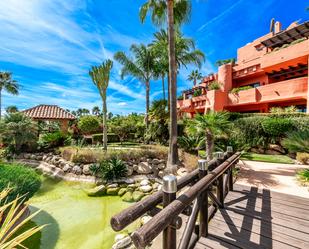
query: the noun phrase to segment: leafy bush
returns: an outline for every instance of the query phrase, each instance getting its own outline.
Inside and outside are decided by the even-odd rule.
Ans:
[[[20,152],[24,150],[32,150],[36,146],[37,136],[37,129],[36,125],[32,120],[21,113],[11,113],[4,117],[3,121],[0,122],[0,133],[1,141],[6,147],[7,152],[12,153],[16,153]]]
[[[208,87],[209,90],[219,90],[220,89],[222,84],[221,83],[217,81],[213,81]]]
[[[264,132],[272,137],[278,138],[282,136],[286,133],[293,129],[293,124],[291,120],[290,119],[280,118],[268,118],[264,120],[263,119],[262,125]]]
[[[194,90],[193,96],[196,97],[203,95],[202,94],[202,90],[201,89],[198,89]]]
[[[78,122],[78,127],[84,135],[85,134],[90,134],[94,132],[98,131],[99,127],[100,127],[100,123],[98,117],[88,115],[90,116],[82,116]]]
[[[296,159],[298,161],[302,163],[303,164],[309,164],[309,153],[305,153],[304,151],[304,153],[300,152],[297,152]]]
[[[231,93],[233,93],[237,94],[238,92],[250,89],[254,88],[251,86],[241,86],[243,87],[233,88],[231,91]]]
[[[290,119],[293,124],[294,128],[298,131],[308,131],[309,129],[309,116],[303,116],[305,117],[297,116],[299,117],[294,117],[290,118]]]
[[[302,184],[307,185],[309,184],[309,169],[305,169],[300,171],[297,173],[297,176],[299,180]]]
[[[39,175],[33,170],[22,165],[16,164],[6,164],[0,163],[0,192],[8,187],[12,189],[8,195],[8,202],[12,201],[18,197],[24,196],[24,201],[26,201],[30,198],[40,189],[41,183]]]
[[[178,137],[178,143],[179,147],[183,149],[187,152],[195,152],[199,150],[199,149],[204,149],[205,139],[199,137],[189,136],[180,136],[182,137]]]
[[[113,133],[109,133],[108,132],[107,137],[108,142],[118,142],[120,141],[118,135],[117,135]],[[102,143],[103,138],[103,134],[96,134],[92,135],[92,137],[93,143],[97,144],[98,143]]]
[[[291,152],[305,152],[309,153],[309,129],[302,131],[296,131],[289,134],[288,134],[287,138],[283,139],[282,143],[284,147],[288,149]]]
[[[70,139],[70,137],[62,132],[61,131],[57,131],[57,132],[43,134],[41,135],[39,140],[38,143],[41,148],[53,148],[57,147],[62,146],[69,143]]]
[[[122,160],[118,159],[115,157],[112,158],[101,162],[100,165],[93,165],[90,167],[90,171],[95,175],[100,177],[105,180],[109,181],[121,178],[121,177],[125,177],[127,172],[127,168],[125,164]]]
[[[283,108],[281,107],[274,107],[270,108],[270,113],[278,113],[276,114],[285,113],[295,113],[297,112],[297,108],[294,106],[290,106],[288,107]]]

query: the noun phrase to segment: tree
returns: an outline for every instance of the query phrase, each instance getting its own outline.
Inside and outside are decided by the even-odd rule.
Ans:
[[[19,87],[18,83],[14,80],[12,78],[12,73],[8,72],[0,72],[0,121],[2,116],[1,110],[2,112],[2,90],[6,90],[9,93],[13,95],[18,95],[19,93]]]
[[[79,119],[78,123],[78,127],[84,135],[85,134],[90,134],[94,132],[97,132],[100,126],[100,121],[99,123],[98,117],[94,116],[93,116],[87,115],[89,116],[84,116]]]
[[[103,102],[103,149],[107,151],[107,110],[106,95],[110,77],[110,73],[113,66],[113,62],[109,59],[105,61],[99,66],[92,66],[91,71],[90,69],[89,74],[91,77],[93,82],[96,86],[97,87]]]
[[[192,81],[193,81],[194,86],[196,85],[197,81],[198,80],[202,79],[202,74],[197,70],[193,70],[188,76],[187,80]]]
[[[12,105],[13,106],[9,106],[5,109],[6,111],[6,113],[14,113],[18,112],[18,108],[16,106]]]
[[[207,160],[211,160],[213,156],[212,157],[214,146],[214,140],[216,135],[224,133],[229,128],[230,124],[228,120],[228,112],[220,112],[210,111],[209,113],[202,115],[198,114],[193,120],[189,121],[187,130],[189,134],[196,136],[203,136],[205,139],[201,141],[205,142],[206,150]]]
[[[121,75],[122,79],[125,75],[131,75],[145,84],[146,90],[146,112],[145,116],[146,130],[149,125],[149,120],[148,116],[149,110],[150,85],[150,81],[155,75],[154,71],[155,63],[155,58],[153,52],[150,47],[142,44],[138,45],[132,45],[130,50],[133,55],[133,59],[128,56],[123,52],[117,52],[113,57],[123,66],[121,71]]]
[[[100,115],[100,111],[101,112],[99,107],[98,106],[94,106],[92,109],[92,114],[98,116]]]
[[[235,62],[235,58],[231,58],[229,59],[225,59],[216,61],[216,65],[219,66],[230,63],[234,64]]]

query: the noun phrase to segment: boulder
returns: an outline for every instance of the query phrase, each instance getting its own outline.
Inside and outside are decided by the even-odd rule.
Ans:
[[[126,187],[129,189],[132,189],[133,190],[137,188],[138,187],[134,184],[130,184]]]
[[[106,189],[105,185],[101,185],[99,186],[98,186],[92,189],[87,191],[87,195],[90,196],[101,196],[105,195],[106,191]]]
[[[90,168],[91,164],[87,164],[83,166],[83,174],[88,175],[92,174],[91,173]]]
[[[133,167],[127,166],[127,176],[131,176],[133,173]]]
[[[155,182],[152,187],[154,188],[152,189],[158,189],[158,188],[160,184],[156,182]]]
[[[277,144],[270,144],[269,147],[269,149],[276,151],[282,154],[285,154],[286,153],[283,147]]]
[[[70,165],[66,164],[63,168],[63,171],[67,173],[71,171],[71,169]]]
[[[43,160],[43,156],[41,155],[37,155],[36,158],[36,160],[41,161]]]
[[[160,160],[155,158],[155,159],[152,160],[152,164],[156,165],[160,164]]]
[[[271,149],[267,149],[265,152],[265,154],[272,155],[281,155],[281,153],[275,150]]]
[[[110,183],[112,184],[108,184],[107,187],[108,188],[117,188],[119,185],[116,183]]]
[[[35,154],[31,154],[33,155],[30,155],[30,159],[33,160],[37,160],[37,156]]]
[[[106,191],[106,194],[109,195],[117,195],[119,190],[119,187],[112,188],[108,187]]]
[[[157,165],[157,168],[161,170],[166,168],[166,164],[165,163],[161,163]]]
[[[152,186],[148,185],[144,186],[142,186],[138,189],[144,193],[148,193],[148,192],[152,191]]]
[[[134,191],[132,195],[133,200],[136,202],[140,201],[144,195],[144,193],[139,191]]]
[[[80,175],[82,173],[82,169],[78,166],[77,165],[73,167],[72,172],[73,174]]]
[[[135,164],[133,166],[133,171],[137,172],[138,168],[138,166],[139,165]]]
[[[122,196],[122,200],[126,202],[134,202],[132,191],[128,191]]]
[[[158,176],[161,178],[163,178],[164,174],[164,171],[160,170],[162,171],[159,171]]]
[[[132,242],[131,238],[128,236],[125,237],[115,243],[112,247],[112,249],[123,249],[129,247]]]
[[[150,181],[147,179],[145,179],[140,182],[140,186],[143,186],[150,185]]]
[[[123,196],[127,191],[127,189],[125,188],[120,188],[120,190],[118,192],[118,196]]]
[[[142,162],[138,164],[138,168],[137,168],[136,172],[140,174],[148,174],[152,173],[152,168],[148,162]]]

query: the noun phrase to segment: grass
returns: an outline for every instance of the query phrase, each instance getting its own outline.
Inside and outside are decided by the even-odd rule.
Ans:
[[[300,181],[302,185],[309,186],[309,169],[305,169],[303,170],[302,170],[297,173],[297,177],[299,181]]]
[[[290,164],[294,164],[294,161],[289,157],[285,155],[273,155],[261,154],[247,152],[243,154],[242,153],[241,159],[253,161],[267,162],[272,163],[277,163]]]

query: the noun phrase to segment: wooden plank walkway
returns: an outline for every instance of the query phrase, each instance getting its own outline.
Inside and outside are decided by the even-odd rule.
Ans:
[[[309,199],[279,193],[264,189],[258,189],[254,187],[244,186],[235,184],[233,191],[228,194],[225,200],[225,209],[219,209],[209,224],[209,236],[206,238],[200,238],[195,247],[196,249],[209,248],[218,249],[222,248],[265,249],[277,248],[281,249],[290,248],[296,248],[309,249]]]

